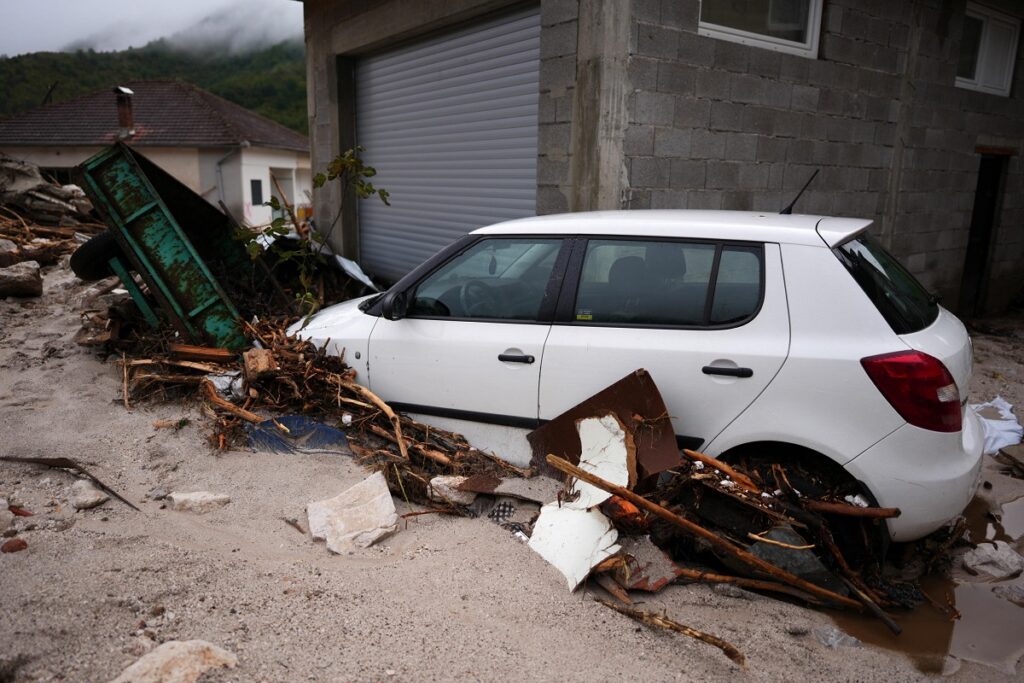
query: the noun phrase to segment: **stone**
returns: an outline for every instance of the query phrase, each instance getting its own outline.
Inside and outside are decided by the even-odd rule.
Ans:
[[[469,506],[475,501],[477,494],[469,491],[461,491],[458,487],[465,483],[468,478],[463,476],[447,475],[441,475],[431,479],[428,494],[431,500],[438,502],[449,502],[456,505]]]
[[[15,553],[27,549],[27,543],[24,539],[18,538],[13,538],[0,545],[0,552],[5,553]]]
[[[1003,541],[996,541],[992,543],[983,543],[963,555],[962,562],[964,567],[975,572],[983,572],[999,579],[1006,578],[1024,571],[1024,558],[1019,554],[1007,543]]]
[[[756,542],[750,548],[750,552],[760,558],[792,574],[823,587],[843,595],[847,594],[848,590],[842,582],[831,572],[827,569],[810,549],[793,549],[763,542]],[[776,526],[763,535],[765,538],[795,546],[807,545],[806,541],[788,526]]]
[[[145,494],[145,497],[152,500],[163,500],[169,495],[169,491],[167,489],[158,486],[151,489]]]
[[[8,253],[17,252],[19,249],[18,245],[12,241],[7,239],[0,239],[0,254]]]
[[[751,600],[753,596],[751,593],[733,584],[723,583],[717,583],[712,585],[712,591],[719,595],[738,599]]]
[[[177,511],[190,512],[198,514],[204,514],[221,507],[231,502],[230,496],[223,494],[218,494],[206,491],[197,492],[172,492],[166,495],[166,500],[170,509]]]
[[[996,586],[993,590],[994,594],[1002,598],[1024,607],[1024,585],[1018,584],[1005,584]]]
[[[814,629],[813,634],[824,646],[834,649],[841,647],[860,647],[862,643],[858,639],[832,626]]]
[[[34,297],[41,296],[43,291],[43,283],[39,263],[35,261],[25,261],[20,263],[0,269],[0,297]]]
[[[112,683],[194,683],[208,670],[216,668],[234,668],[239,661],[234,654],[224,649],[202,640],[168,641],[143,656],[123,671]]]
[[[347,553],[359,548],[365,548],[398,530],[398,516],[385,479],[381,472],[377,472],[333,498],[309,503],[307,509],[310,533],[314,539],[325,541],[329,550],[337,554]]]
[[[83,479],[79,479],[71,486],[70,495],[70,501],[73,507],[77,510],[91,509],[103,504],[109,500],[109,496],[94,486],[90,481]]]

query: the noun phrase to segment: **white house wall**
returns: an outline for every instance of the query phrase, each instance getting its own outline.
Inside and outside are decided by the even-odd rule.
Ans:
[[[260,180],[262,185],[263,202],[269,201],[273,188],[270,176],[270,168],[290,170],[295,183],[293,197],[297,197],[299,205],[306,203],[305,192],[311,190],[311,178],[308,154],[278,150],[273,150],[262,148],[244,148],[241,153],[240,183],[242,195],[242,210],[239,214],[251,225],[259,225],[269,223],[272,218],[270,207],[254,204],[251,191],[251,180]]]

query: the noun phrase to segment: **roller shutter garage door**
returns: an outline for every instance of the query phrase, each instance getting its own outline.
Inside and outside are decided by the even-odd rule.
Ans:
[[[540,11],[533,9],[494,19],[356,62],[356,123],[358,144],[365,148],[364,161],[379,171],[373,182],[392,193],[390,208],[375,198],[360,202],[360,258],[363,268],[385,279],[397,279],[440,249],[468,231],[496,222],[535,214],[539,73]]]

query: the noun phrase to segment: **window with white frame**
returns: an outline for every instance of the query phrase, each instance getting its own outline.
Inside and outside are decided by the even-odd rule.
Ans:
[[[701,4],[699,33],[710,37],[813,58],[817,58],[823,0],[703,0]]]
[[[1020,20],[969,1],[965,13],[955,86],[1008,97],[1010,91],[1021,24]]]

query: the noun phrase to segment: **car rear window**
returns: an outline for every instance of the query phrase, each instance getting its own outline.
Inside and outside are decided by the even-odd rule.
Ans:
[[[919,331],[929,326],[938,316],[938,306],[935,298],[872,236],[865,233],[856,238],[834,248],[834,252],[892,328],[898,334],[907,334]]]

